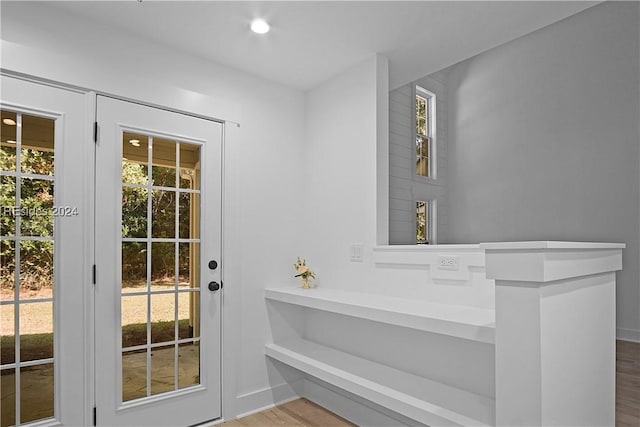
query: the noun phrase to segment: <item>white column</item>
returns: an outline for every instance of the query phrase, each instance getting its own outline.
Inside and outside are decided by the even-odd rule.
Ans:
[[[487,278],[496,280],[496,421],[498,426],[615,426],[615,271],[621,270],[623,244],[540,241],[527,242],[484,243],[480,246],[485,249]]]

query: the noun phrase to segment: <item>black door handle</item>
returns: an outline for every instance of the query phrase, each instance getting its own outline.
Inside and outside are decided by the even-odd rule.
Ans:
[[[213,292],[216,291],[220,290],[222,288],[222,284],[214,281],[213,281],[208,284],[208,289]]]

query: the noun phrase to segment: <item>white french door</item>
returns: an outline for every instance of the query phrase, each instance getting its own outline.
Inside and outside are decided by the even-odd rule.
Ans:
[[[1,236],[0,249],[0,389],[1,427],[37,423],[41,425],[86,425],[89,404],[86,391],[86,371],[83,367],[86,356],[85,336],[88,314],[85,309],[91,285],[87,254],[91,250],[88,235],[93,213],[92,206],[86,197],[91,189],[93,148],[85,131],[89,129],[86,114],[87,94],[30,82],[2,75],[1,80],[0,108],[2,119],[0,137],[0,232]]]
[[[190,426],[221,417],[220,347],[221,329],[221,167],[222,125],[216,122],[101,96],[97,96],[98,141],[96,148],[96,271],[95,301],[96,347],[96,417],[98,426]]]

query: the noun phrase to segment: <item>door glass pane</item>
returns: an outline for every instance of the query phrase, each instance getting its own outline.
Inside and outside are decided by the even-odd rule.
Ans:
[[[126,238],[143,238],[147,236],[148,188],[130,187],[123,186],[122,193],[122,236]]]
[[[122,292],[136,292],[145,291],[147,287],[147,244],[144,242],[126,242],[122,244]]]
[[[54,247],[53,241],[34,241],[29,240],[20,242],[20,299],[24,300],[29,299],[33,299],[52,298],[54,285],[54,261],[53,257]]]
[[[16,220],[15,220],[17,212],[16,205],[16,178],[8,176],[0,176],[0,205],[2,210],[0,220],[0,236],[14,236],[16,231]]]
[[[122,358],[123,402],[147,396],[147,350],[138,351],[124,352]]]
[[[180,292],[178,297],[179,299],[179,308],[178,312],[180,329],[179,327],[179,339],[197,338],[199,335],[200,307],[199,292]]]
[[[22,115],[21,163],[21,169],[22,173],[26,173],[40,175],[54,175],[54,120],[26,115]]]
[[[23,179],[21,181],[21,199],[20,203],[21,233],[24,236],[53,236],[53,211],[54,189],[53,182],[49,180],[35,179]]]
[[[200,190],[200,146],[194,144],[180,143],[180,188],[187,189],[191,189]]]
[[[0,113],[2,120],[0,131],[0,170],[7,171],[16,171],[16,156],[17,134],[17,113],[6,111],[1,111]]]
[[[178,324],[179,326],[178,331],[178,335],[179,339],[193,338],[194,322],[192,318],[192,302],[190,298],[190,293],[178,293]]]
[[[21,423],[29,422],[41,419],[49,418],[54,416],[54,387],[53,376],[54,366],[51,362],[46,364],[25,367],[20,370],[20,417]]]
[[[8,305],[4,305],[0,306],[0,358],[2,365],[10,364],[15,362],[15,306],[12,304]]]
[[[14,300],[15,296],[15,264],[16,260],[15,255],[15,242],[8,240],[0,240],[0,300],[5,301]],[[4,309],[9,306],[3,306]]]
[[[2,426],[14,424],[21,425],[30,422],[50,418],[54,416],[54,308],[53,294],[54,284],[54,165],[55,120],[18,113],[2,112],[2,137],[0,141],[0,169],[11,172],[16,176],[3,176],[0,183],[0,203],[3,209],[0,223],[2,236],[10,236],[14,240],[3,239],[0,245],[0,299],[8,304],[0,306],[0,322],[1,336],[0,347],[2,410]],[[17,344],[20,351],[16,354]]]
[[[179,347],[179,367],[178,372],[179,388],[184,388],[200,384],[200,350],[199,341],[182,344]]]
[[[153,232],[152,238],[171,238],[175,237],[176,223],[175,224],[176,214],[175,210],[176,202],[176,197],[177,193],[175,191],[153,190],[152,210]]]
[[[125,348],[138,346],[147,344],[147,295],[128,295],[124,294],[121,301],[122,348]]]
[[[151,290],[159,291],[174,288],[176,284],[175,269],[175,264],[176,260],[175,255],[175,242],[160,242],[158,243],[152,243],[152,251],[151,255],[152,259],[151,264]]]
[[[151,395],[172,391],[175,389],[175,345],[154,348],[151,353]]]
[[[164,139],[123,132],[123,166],[136,160],[138,178],[132,179],[131,166],[123,167],[122,206],[123,229],[122,256],[122,296],[121,301],[123,401],[169,392],[199,383],[199,344],[178,342],[199,337],[200,301],[199,292],[192,290],[199,287],[200,249],[200,197],[199,146]],[[148,140],[151,161],[145,164],[142,152],[135,158],[130,140],[133,134],[142,148]],[[143,173],[148,164],[151,168],[151,180],[142,180]],[[188,344],[183,351],[179,350],[182,344]]]
[[[16,369],[8,369],[0,371],[0,408],[3,408],[0,412],[0,427],[6,427],[15,425],[16,406],[15,403],[15,385]]]
[[[179,288],[199,288],[200,248],[200,243],[190,242],[188,243],[179,243]]]
[[[122,182],[126,183],[146,186],[148,182],[148,168],[149,146],[147,136],[133,133],[124,132],[123,137]]]
[[[170,342],[175,340],[175,302],[176,294],[172,292],[173,293],[151,294],[151,342],[155,343]]]
[[[181,192],[179,198],[179,237],[182,239],[195,239],[199,238],[200,204],[199,201],[199,194],[191,193]]]
[[[53,302],[38,302],[36,303],[24,303],[19,305],[20,327],[20,361],[29,361],[53,358],[54,354],[53,331]]]
[[[176,142],[158,138],[154,138],[152,146],[153,158],[152,178],[154,186],[165,187],[176,187],[176,151],[177,147]]]

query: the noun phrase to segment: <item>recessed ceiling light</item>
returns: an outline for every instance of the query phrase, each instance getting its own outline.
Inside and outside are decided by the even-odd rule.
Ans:
[[[16,144],[16,141],[14,140],[8,140],[5,142],[12,144]]]
[[[140,141],[136,139],[130,139],[129,142],[132,146],[136,147],[140,147]]]
[[[10,118],[6,118],[2,120],[3,123],[10,126],[14,126],[16,125],[16,121]]]
[[[251,30],[256,33],[259,34],[266,34],[270,29],[270,27],[268,23],[262,19],[254,19],[251,23]]]

